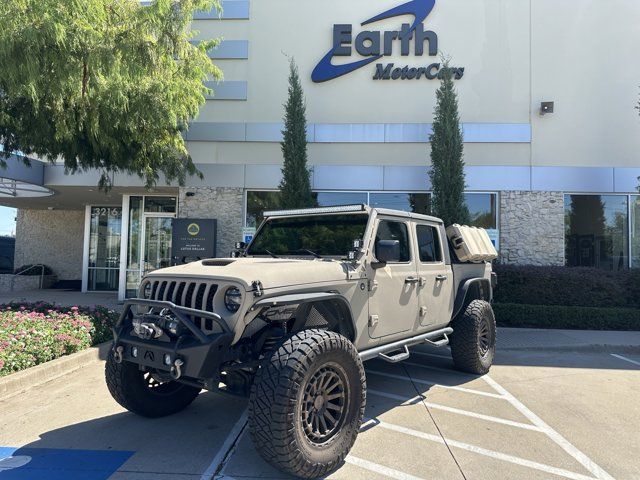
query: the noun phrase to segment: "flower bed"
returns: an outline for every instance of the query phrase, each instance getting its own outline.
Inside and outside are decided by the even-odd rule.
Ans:
[[[64,307],[43,303],[13,303],[0,306],[0,377],[28,368],[112,339],[111,327],[118,318],[117,312],[101,307],[90,308],[84,307]]]

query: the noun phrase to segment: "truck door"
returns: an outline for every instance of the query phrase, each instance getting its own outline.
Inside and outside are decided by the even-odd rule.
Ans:
[[[442,231],[436,224],[419,223],[415,224],[418,255],[418,274],[420,278],[420,286],[418,290],[420,325],[433,327],[445,325],[450,321],[455,297],[453,277],[451,266],[446,264],[443,248],[447,248],[446,238],[442,238]]]
[[[410,230],[411,223],[407,221],[386,219],[382,218],[378,222],[374,246],[381,240],[398,240],[400,245],[400,257],[398,262],[388,262],[386,266],[372,270],[370,285],[369,318],[369,334],[371,338],[378,338],[415,329],[419,325],[418,314],[418,287],[417,264],[413,254],[412,241]]]

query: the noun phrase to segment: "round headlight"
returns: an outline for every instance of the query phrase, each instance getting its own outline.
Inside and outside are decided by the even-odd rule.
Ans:
[[[242,304],[242,293],[238,288],[234,287],[230,287],[230,288],[226,290],[224,298],[225,305],[227,309],[231,312],[237,312]]]
[[[143,298],[145,299],[149,299],[151,298],[152,290],[152,286],[151,282],[147,282],[144,287],[143,290]]]

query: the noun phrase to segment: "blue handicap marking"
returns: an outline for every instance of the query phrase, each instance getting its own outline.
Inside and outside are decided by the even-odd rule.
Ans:
[[[20,448],[0,447],[0,480],[105,480],[118,470],[135,452],[127,451],[111,451],[35,448]]]

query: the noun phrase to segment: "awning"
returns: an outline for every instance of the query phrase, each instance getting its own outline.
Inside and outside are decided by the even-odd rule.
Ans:
[[[19,198],[42,197],[53,195],[54,192],[44,186],[44,163],[37,160],[30,160],[31,165],[29,166],[24,163],[21,157],[13,155],[6,160],[7,164],[6,168],[0,167],[0,198]]]

